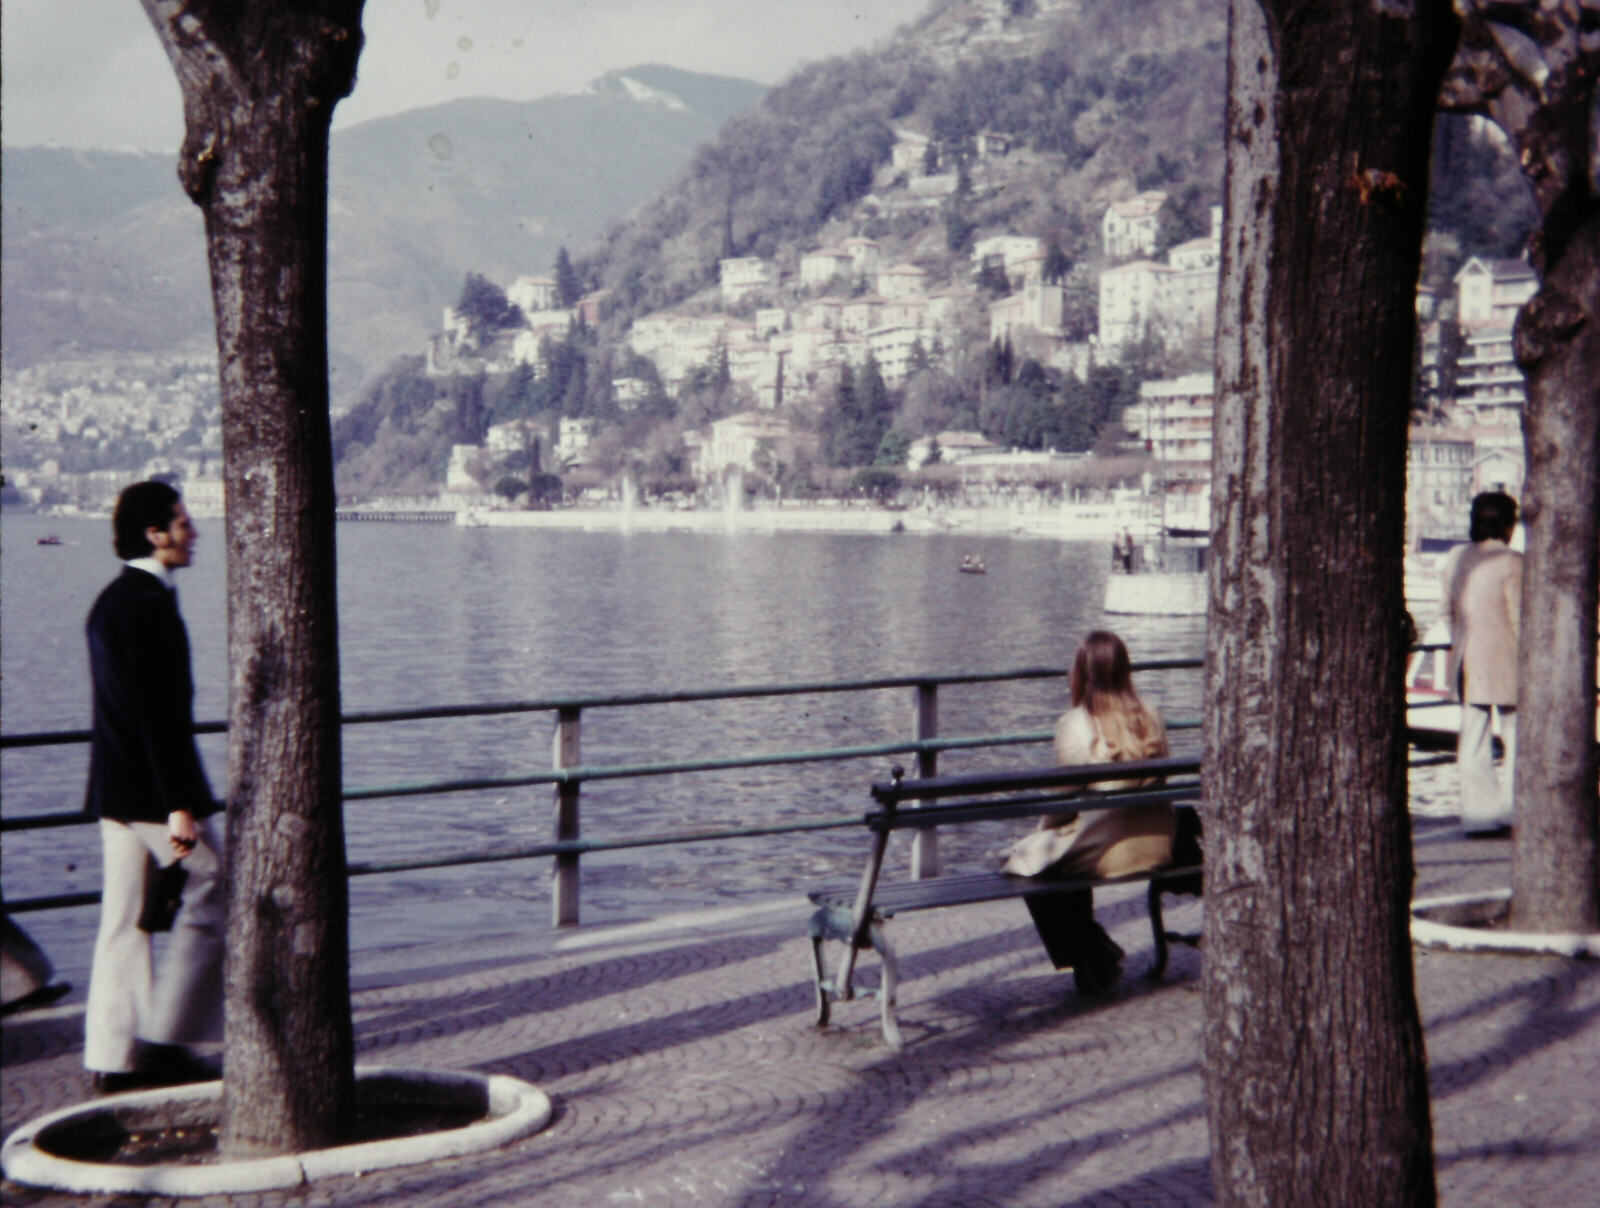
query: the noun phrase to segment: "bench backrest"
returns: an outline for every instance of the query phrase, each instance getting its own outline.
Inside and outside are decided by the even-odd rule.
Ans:
[[[1194,755],[1104,764],[1066,766],[1056,765],[1000,772],[904,779],[903,770],[897,766],[892,770],[892,780],[872,784],[871,795],[881,806],[897,805],[906,801],[926,801],[1045,789],[1079,789],[1088,784],[1109,779],[1145,780],[1199,775],[1201,761]]]

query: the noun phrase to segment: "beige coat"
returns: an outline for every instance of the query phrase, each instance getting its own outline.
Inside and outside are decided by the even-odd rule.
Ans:
[[[1452,550],[1442,570],[1442,599],[1451,636],[1447,679],[1454,698],[1478,705],[1516,706],[1518,693],[1517,660],[1521,608],[1523,557],[1500,540],[1490,539]]]
[[[1039,828],[1014,844],[1003,867],[1010,874],[1029,876],[1045,874],[1059,878],[1120,876],[1148,871],[1170,863],[1176,824],[1172,806],[1166,804],[1047,816],[1040,820]],[[1055,744],[1057,761],[1065,767],[1110,762],[1112,754],[1097,732],[1086,708],[1069,709],[1057,722]],[[1156,782],[1148,779],[1139,781],[1113,780],[1096,782],[1086,787],[1097,792],[1142,787]],[[1165,750],[1165,729],[1158,712],[1152,711]]]

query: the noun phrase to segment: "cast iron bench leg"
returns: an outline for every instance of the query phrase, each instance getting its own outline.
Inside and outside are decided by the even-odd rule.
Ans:
[[[1169,953],[1167,935],[1164,925],[1160,883],[1152,879],[1148,886],[1148,906],[1153,935],[1155,951],[1155,961],[1145,976],[1152,980],[1160,980],[1163,976],[1168,963]]]
[[[895,1010],[897,997],[898,977],[897,958],[881,924],[875,924],[870,927],[871,943],[880,955],[882,971],[879,992],[882,1031],[886,1042],[891,1049],[898,1051],[904,1049],[904,1041],[898,1026]]]
[[[811,939],[814,961],[814,985],[817,1012],[816,1027],[826,1027],[830,1021],[831,993],[828,987],[823,949],[824,945],[824,938],[814,930]]]

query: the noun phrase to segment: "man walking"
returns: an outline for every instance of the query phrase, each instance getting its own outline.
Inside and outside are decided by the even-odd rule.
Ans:
[[[1491,742],[1494,714],[1498,713],[1508,778],[1514,773],[1516,735],[1517,665],[1522,587],[1522,555],[1508,548],[1517,520],[1517,504],[1503,492],[1486,492],[1472,500],[1469,534],[1472,544],[1454,549],[1444,564],[1442,592],[1451,638],[1448,675],[1451,693],[1462,704],[1457,760],[1462,799],[1462,827],[1468,838],[1496,838],[1510,834],[1514,806],[1496,779]]]
[[[102,1092],[216,1076],[189,1046],[221,1039],[224,902],[221,851],[210,817],[217,809],[193,735],[193,688],[187,632],[177,607],[173,573],[190,564],[198,534],[176,490],[160,482],[141,482],[122,491],[113,516],[114,546],[125,567],[95,601],[86,626],[93,687],[93,729],[85,810],[100,817],[103,858],[102,905],[86,1010],[85,1064]],[[166,866],[181,860],[188,876],[159,978],[152,978],[151,937],[138,926],[152,865]]]

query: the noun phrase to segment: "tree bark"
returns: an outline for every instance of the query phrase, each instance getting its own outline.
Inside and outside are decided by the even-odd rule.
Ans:
[[[1523,502],[1526,560],[1520,643],[1512,925],[1533,932],[1600,932],[1600,761],[1596,754],[1596,624],[1600,601],[1600,203],[1592,202],[1584,219],[1564,240],[1545,239],[1546,248],[1558,242],[1562,253],[1546,270],[1541,288],[1519,314],[1515,330],[1515,353],[1528,381],[1524,434],[1529,463]]]
[[[347,883],[341,807],[340,709],[326,322],[326,231],[329,127],[333,106],[353,85],[361,43],[361,0],[239,4],[229,0],[141,0],[179,76],[187,129],[178,169],[184,188],[204,213],[220,361],[227,521],[230,668],[228,826],[231,893],[226,965],[226,1026],[222,1145],[232,1155],[304,1150],[335,1143],[352,1115],[353,1047],[349,997]]]
[[[1600,931],[1600,765],[1595,748],[1597,603],[1600,579],[1600,209],[1600,183],[1596,179],[1596,90],[1600,83],[1600,27],[1593,5],[1576,0],[1459,0],[1467,16],[1460,47],[1441,94],[1440,109],[1488,116],[1511,140],[1542,217],[1528,256],[1542,285],[1519,313],[1514,334],[1515,352],[1527,384],[1524,436],[1528,462],[1522,511],[1527,547],[1520,642],[1512,923],[1520,930],[1547,932]]]
[[[1435,1198],[1426,1065],[1408,933],[1412,867],[1403,678],[1406,648],[1401,568],[1411,353],[1434,104],[1457,30],[1447,0],[1231,0],[1225,234],[1219,316],[1204,747],[1207,860],[1204,1063],[1213,1178],[1218,1205],[1431,1205]]]

